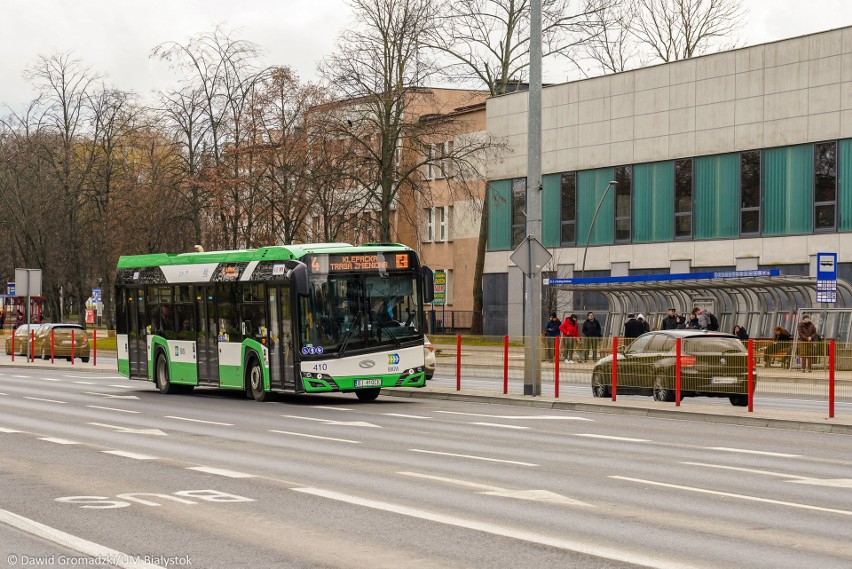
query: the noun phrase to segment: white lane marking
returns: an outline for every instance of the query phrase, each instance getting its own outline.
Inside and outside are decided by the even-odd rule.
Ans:
[[[66,445],[74,445],[81,444],[78,442],[60,438],[50,437],[44,437],[38,439],[40,440],[57,444]]]
[[[705,447],[711,450],[716,450],[726,452],[749,454],[787,458],[800,458],[802,455],[794,454],[780,453],[754,450],[723,447]]]
[[[189,467],[188,470],[191,470],[216,475],[232,478],[250,478],[257,477],[254,475],[225,469],[221,469],[212,467],[201,466],[199,467]]]
[[[81,379],[91,379],[93,375],[84,375],[65,374],[62,376],[68,378]],[[104,379],[122,379],[127,380],[127,378],[123,376],[111,376],[103,375],[105,376],[98,375],[99,378]]]
[[[74,384],[83,385],[95,385],[95,383],[93,382],[79,381],[75,381]]]
[[[593,419],[573,416],[564,416],[560,415],[556,416],[552,415],[530,416],[524,415],[497,415],[473,413],[448,411],[440,411],[434,411],[437,413],[468,416],[503,419],[532,420],[560,420],[583,421],[593,421]]]
[[[696,566],[687,565],[682,559],[672,560],[647,556],[599,544],[565,539],[474,520],[441,514],[391,503],[361,498],[332,491],[309,487],[293,488],[294,491],[369,508],[448,525],[538,544],[625,563],[664,569],[689,569]]]
[[[165,569],[161,566],[143,561],[138,558],[78,537],[5,510],[0,509],[0,522],[10,525],[28,534],[33,535],[92,558],[103,559],[108,559],[111,565],[125,569]]]
[[[407,449],[412,452],[431,454],[454,457],[493,462],[519,465],[524,466],[536,467],[540,465],[537,464],[517,461],[499,459],[472,455],[459,454],[425,450],[421,449]]]
[[[44,381],[55,382],[59,382],[64,381],[56,378],[40,377],[35,378]]]
[[[19,433],[22,431],[0,427],[0,433]]]
[[[134,395],[124,396],[105,393],[97,392],[83,392],[86,394],[94,395],[103,397],[107,398],[118,399],[137,400],[140,398]]]
[[[329,406],[315,406],[312,408],[318,409],[322,409],[340,411],[354,411],[354,409],[350,408],[339,407]]]
[[[67,404],[67,402],[63,401],[35,397],[25,396],[24,399],[26,399],[45,402],[58,403],[63,404]]]
[[[852,479],[827,479],[805,478],[787,481],[796,484],[830,487],[837,488],[852,488]]]
[[[333,441],[338,442],[342,442],[354,444],[362,444],[362,442],[353,440],[320,436],[279,430],[270,430],[269,432],[303,437],[310,438]]]
[[[472,422],[471,425],[485,426],[510,429],[525,430],[530,428],[525,426],[509,425],[502,424],[483,422]]]
[[[706,494],[733,498],[762,503],[785,506],[801,509],[852,516],[852,511],[827,508],[805,504],[775,500],[740,494],[730,493],[694,487],[671,484],[647,480],[618,476],[609,476],[609,478],[644,484],[688,491]]]
[[[366,422],[356,421],[352,422],[338,421],[327,419],[289,415],[281,415],[282,417],[319,422],[330,425],[356,427],[360,427],[383,428],[378,425]]]
[[[763,475],[775,477],[798,479],[804,479],[807,477],[769,471],[722,465],[694,462],[681,462],[681,464],[710,468],[736,471]]]
[[[112,429],[120,433],[141,434],[149,435],[166,436],[168,435],[164,432],[156,428],[144,429],[135,429],[127,427],[118,426],[93,422],[90,422],[89,425],[103,427]]]
[[[114,411],[135,414],[139,414],[142,412],[138,411],[129,410],[100,406],[92,405],[88,405],[85,407],[90,408],[97,409]]]
[[[135,389],[138,387],[134,385],[118,384],[109,384],[108,387],[113,387],[125,389]]]
[[[433,419],[433,417],[413,415],[404,414],[388,413],[384,413],[384,415],[388,416],[404,418],[421,419]]]
[[[600,439],[620,441],[629,442],[653,442],[648,439],[644,439],[623,437],[600,435],[596,434],[580,433],[574,433],[573,436]]]
[[[13,375],[10,377],[18,378],[27,379],[31,378],[31,376],[21,375]]]
[[[183,417],[177,416],[163,416],[166,418],[191,422],[201,423],[208,424],[224,426],[232,426],[235,424],[221,422],[202,420]]]
[[[139,460],[156,460],[159,458],[157,457],[143,454],[117,450],[111,450],[107,451],[100,451],[103,453],[117,456]]]
[[[8,396],[10,394],[4,393],[0,393],[0,395],[4,396]]]

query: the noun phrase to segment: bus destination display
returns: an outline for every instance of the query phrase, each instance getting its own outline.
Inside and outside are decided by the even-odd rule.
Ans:
[[[371,271],[404,270],[410,268],[408,253],[357,253],[355,254],[341,254],[319,255],[314,256],[310,263],[311,271],[317,273],[324,273],[350,271]]]

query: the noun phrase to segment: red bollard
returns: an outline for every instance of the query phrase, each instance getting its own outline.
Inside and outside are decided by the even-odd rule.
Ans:
[[[71,333],[71,364],[74,365],[75,351],[75,346],[74,331],[72,328]]]
[[[52,365],[54,363],[55,351],[55,330],[51,328],[51,361]]]
[[[555,335],[554,340],[554,354],[555,352],[554,361],[554,397],[557,398],[559,397],[559,381],[560,359],[560,337]]]
[[[461,385],[461,335],[457,333],[457,391],[460,391]]]
[[[754,390],[755,386],[754,381],[754,359],[753,340],[749,338],[748,343],[748,412],[753,412],[753,406]]]
[[[676,338],[676,354],[675,397],[676,406],[679,407],[681,402],[681,396],[682,378],[681,373],[682,371],[681,367],[682,363],[681,357],[682,353],[682,338]]]
[[[31,332],[30,345],[30,362],[33,363],[35,358],[35,350],[34,337],[35,339],[34,332],[34,328],[29,331]]]
[[[507,394],[508,390],[508,366],[509,344],[509,336],[504,336],[503,341],[503,362],[504,366],[503,383],[503,394]]]
[[[835,402],[835,346],[835,342],[833,339],[829,341],[829,418],[834,418]]]
[[[96,366],[97,344],[97,329],[93,330],[93,367]]]
[[[612,401],[616,401],[617,383],[617,366],[618,344],[618,337],[614,335],[613,339],[612,350],[612,383],[611,387],[612,397]]]

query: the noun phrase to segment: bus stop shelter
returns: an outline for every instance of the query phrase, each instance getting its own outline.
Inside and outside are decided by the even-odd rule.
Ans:
[[[852,302],[852,286],[846,281],[837,279],[837,304],[819,304],[815,303],[817,278],[797,275],[782,275],[778,269],[763,270],[644,275],[616,277],[560,278],[545,279],[543,285],[573,292],[576,310],[585,310],[584,294],[599,293],[605,297],[609,308],[603,327],[604,335],[621,335],[628,314],[644,314],[652,329],[659,327],[669,308],[673,308],[680,314],[686,314],[695,306],[708,309],[719,318],[721,331],[730,332],[736,324],[746,327],[752,337],[771,337],[773,328],[778,325],[794,332],[800,313],[809,312],[823,337],[846,341],[852,336]]]

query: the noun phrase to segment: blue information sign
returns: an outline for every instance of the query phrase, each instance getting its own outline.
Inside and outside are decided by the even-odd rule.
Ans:
[[[816,301],[822,303],[837,303],[837,253],[817,253],[817,272],[816,295]]]

